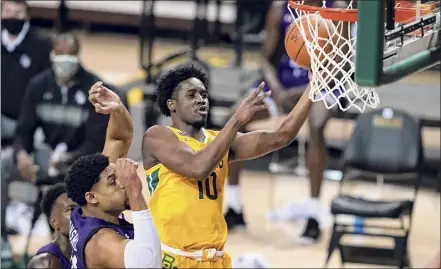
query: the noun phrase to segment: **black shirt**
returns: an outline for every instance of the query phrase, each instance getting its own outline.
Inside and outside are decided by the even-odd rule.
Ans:
[[[22,42],[16,47],[14,51],[10,52],[6,49],[2,42],[1,49],[1,108],[1,113],[6,116],[15,120],[19,117],[21,110],[21,106],[27,85],[33,76],[50,67],[50,54],[52,47],[51,40],[40,35],[31,28],[26,35]]]
[[[29,84],[23,102],[23,109],[18,124],[16,134],[16,143],[31,153],[33,149],[33,139],[34,133],[37,127],[41,127],[45,136],[45,142],[53,148],[63,142],[67,144],[69,152],[73,153],[74,158],[83,155],[102,151],[104,144],[109,116],[96,113],[93,106],[88,100],[88,92],[91,86],[96,82],[100,80],[97,76],[80,67],[74,84],[68,88],[59,86],[56,82],[52,69],[48,69],[34,77]]]

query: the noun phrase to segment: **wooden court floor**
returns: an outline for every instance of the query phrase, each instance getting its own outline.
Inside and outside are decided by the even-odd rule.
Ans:
[[[288,202],[300,201],[308,197],[309,192],[307,179],[291,176],[277,176],[272,179],[268,173],[245,171],[242,178],[242,193],[248,227],[245,231],[235,232],[229,235],[226,249],[233,257],[248,252],[257,252],[263,254],[270,262],[272,267],[294,268],[298,267],[307,268],[317,268],[322,266],[324,261],[327,247],[329,225],[324,230],[324,238],[320,243],[310,246],[301,246],[295,242],[294,235],[301,232],[302,221],[288,223],[272,224],[267,221],[266,216],[270,199],[269,191],[271,184],[274,190],[274,207],[279,207]],[[82,44],[81,59],[85,66],[100,75],[106,81],[119,84],[141,76],[138,55],[138,42],[136,37],[104,34],[85,35],[81,33]],[[430,190],[421,190],[418,197],[414,211],[413,226],[410,238],[410,255],[414,267],[423,267],[440,247],[440,195]],[[361,194],[366,197],[391,199],[395,198],[408,197],[411,191],[403,187],[385,185],[379,192],[377,185],[372,183],[356,183],[348,186],[351,192]],[[321,202],[323,206],[327,207],[337,192],[337,182],[328,181],[324,183]],[[159,58],[176,49],[178,45],[162,41],[156,50],[155,58]],[[214,54],[232,60],[232,53],[220,48],[203,49],[201,53],[204,57]],[[12,237],[13,250],[17,255],[23,252],[25,239],[21,236]],[[30,252],[34,253],[39,247],[51,239],[47,237],[32,237]],[[254,53],[245,53],[244,61],[248,67],[256,67],[258,63],[258,56]],[[330,266],[336,269],[340,267],[338,254],[334,254]],[[373,244],[390,244],[390,242],[382,242],[375,240],[366,243]],[[347,238],[359,242],[364,239],[354,238]],[[367,268],[363,264],[352,267]],[[142,169],[139,173],[143,179]],[[419,79],[434,79],[420,77]]]

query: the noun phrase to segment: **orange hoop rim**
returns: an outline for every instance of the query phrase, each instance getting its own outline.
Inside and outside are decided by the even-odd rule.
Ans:
[[[329,8],[323,7],[313,6],[305,4],[300,4],[300,1],[296,0],[289,0],[289,7],[296,9],[301,10],[308,13],[313,13],[318,12],[322,18],[331,20],[336,21],[357,22],[358,13],[358,9],[333,8]],[[408,23],[414,21],[416,17],[416,9],[413,5],[406,1],[397,1],[395,9],[395,21],[401,23]],[[420,8],[421,16],[429,15],[434,9],[432,4],[420,4]]]

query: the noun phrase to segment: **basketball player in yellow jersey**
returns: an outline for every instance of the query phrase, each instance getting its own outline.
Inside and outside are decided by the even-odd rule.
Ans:
[[[149,207],[162,244],[162,268],[231,268],[231,259],[224,251],[227,234],[227,228],[223,213],[224,182],[227,176],[229,162],[256,158],[287,145],[293,140],[306,119],[312,103],[309,98],[309,88],[304,92],[299,102],[276,131],[256,131],[243,134],[238,133],[240,127],[246,123],[256,112],[267,108],[263,101],[270,93],[260,94],[264,85],[260,85],[258,89],[241,103],[235,113],[220,132],[204,129],[209,108],[208,97],[208,81],[205,74],[191,65],[184,65],[170,71],[162,76],[158,84],[158,104],[163,114],[172,118],[172,127],[154,126],[146,131],[143,140],[143,161],[151,197]]]

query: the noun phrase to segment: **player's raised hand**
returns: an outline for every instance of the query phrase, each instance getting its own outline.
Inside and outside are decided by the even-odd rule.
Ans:
[[[121,158],[116,160],[115,172],[116,179],[120,185],[124,187],[128,192],[137,191],[142,191],[142,185],[141,181],[137,172],[138,163],[130,159],[126,158]]]
[[[104,82],[98,81],[90,88],[89,93],[89,100],[95,108],[95,112],[103,114],[109,114],[113,112],[117,112],[120,108],[121,104],[119,96],[115,93],[103,85]]]
[[[269,96],[270,96],[271,92],[267,92],[261,93],[266,83],[262,82],[256,90],[249,96],[241,102],[234,115],[237,121],[242,125],[246,124],[256,112],[267,109],[269,106],[262,101]]]

